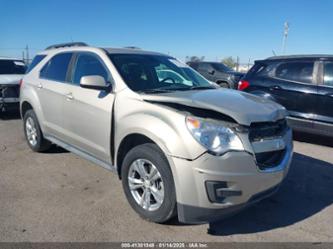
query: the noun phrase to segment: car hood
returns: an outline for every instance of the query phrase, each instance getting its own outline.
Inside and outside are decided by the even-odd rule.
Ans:
[[[286,109],[280,105],[267,99],[243,92],[227,89],[211,89],[213,90],[187,91],[181,91],[157,94],[143,94],[142,98],[147,101],[171,103],[175,103],[187,106],[211,110],[230,116],[232,118],[240,124],[249,126],[252,122],[270,122],[285,118],[286,114]]]
[[[6,75],[6,74],[4,75],[0,75],[0,85],[15,85],[19,84],[20,80],[22,79],[24,75],[18,74],[10,74]]]

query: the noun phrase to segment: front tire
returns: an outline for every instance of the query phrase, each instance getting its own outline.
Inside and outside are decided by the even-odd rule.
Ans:
[[[36,152],[42,152],[47,150],[51,147],[51,143],[43,137],[42,131],[41,131],[39,123],[35,113],[33,110],[28,110],[25,114],[23,119],[24,123],[24,133],[28,144],[31,149]]]
[[[143,218],[150,221],[158,223],[163,223],[173,218],[176,214],[176,196],[173,177],[169,164],[163,152],[154,144],[147,143],[135,147],[127,153],[123,162],[121,170],[123,189],[128,200],[133,209]]]

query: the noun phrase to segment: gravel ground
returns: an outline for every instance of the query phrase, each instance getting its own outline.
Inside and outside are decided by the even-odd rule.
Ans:
[[[21,121],[15,115],[0,119],[0,241],[12,242],[29,241],[29,242],[70,241],[202,241],[210,242],[215,241],[231,242],[266,241],[280,242],[285,241],[333,241],[333,204],[333,142],[326,138],[319,138],[303,134],[297,134],[298,141],[294,142],[295,152],[289,175],[278,193],[233,217],[217,223],[202,225],[183,225],[175,221],[165,225],[154,224],[140,219],[127,203],[117,176],[78,157],[57,147],[46,153],[33,153],[26,144],[23,134]],[[208,232],[208,228],[214,231],[214,235]]]

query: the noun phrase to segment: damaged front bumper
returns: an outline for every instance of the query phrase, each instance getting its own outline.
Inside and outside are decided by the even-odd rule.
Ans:
[[[15,110],[19,108],[19,100],[20,102],[19,95],[19,85],[0,85],[0,111],[5,111],[15,109]]]

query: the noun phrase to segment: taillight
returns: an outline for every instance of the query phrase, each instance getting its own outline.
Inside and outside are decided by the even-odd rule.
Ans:
[[[238,84],[238,90],[242,90],[240,91],[244,90],[250,86],[249,82],[245,80],[240,80]]]
[[[23,84],[23,80],[22,78],[19,82],[19,87],[21,88]]]

